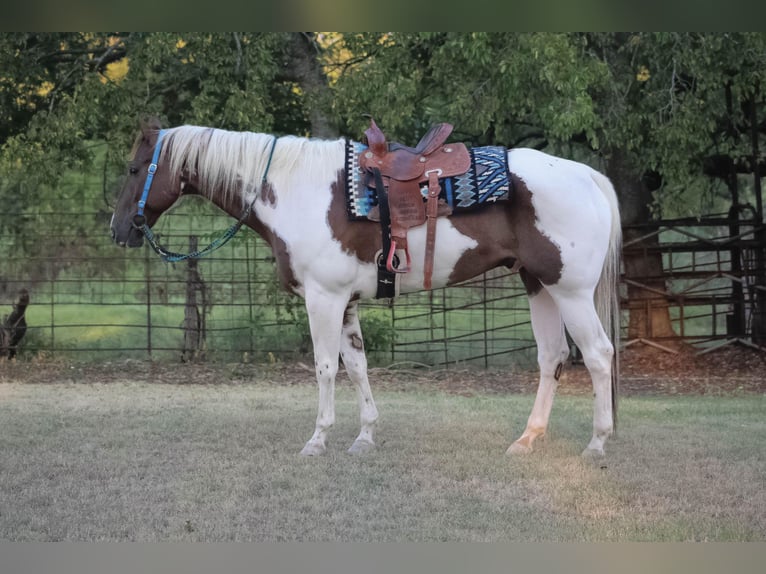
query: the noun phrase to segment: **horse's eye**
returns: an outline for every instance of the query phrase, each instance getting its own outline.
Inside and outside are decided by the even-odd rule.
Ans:
[[[129,173],[132,175],[136,175],[138,172],[139,171],[137,167],[135,166],[129,166]]]

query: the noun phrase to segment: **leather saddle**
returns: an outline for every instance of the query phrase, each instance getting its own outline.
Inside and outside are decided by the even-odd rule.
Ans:
[[[436,218],[442,215],[449,215],[452,210],[439,196],[441,190],[439,179],[464,174],[470,169],[470,155],[464,143],[445,143],[454,127],[446,122],[435,125],[425,134],[414,148],[394,142],[388,143],[385,136],[372,119],[371,126],[365,132],[368,148],[360,157],[360,166],[371,175],[370,186],[377,189],[379,212],[369,214],[371,219],[380,219],[383,230],[383,241],[387,271],[395,273],[403,273],[410,270],[411,260],[407,244],[407,229],[427,223],[424,271],[424,288],[430,290],[435,242]],[[396,249],[404,249],[407,261],[404,267],[394,266],[395,253]],[[425,183],[429,186],[425,203],[421,188]]]

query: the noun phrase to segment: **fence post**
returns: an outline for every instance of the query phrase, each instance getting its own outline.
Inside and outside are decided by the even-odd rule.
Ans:
[[[447,304],[445,287],[440,289],[441,295],[441,309],[443,330],[442,328],[443,335],[444,363],[447,368],[449,365],[449,356],[448,333]]]
[[[50,331],[51,335],[50,342],[50,350],[52,355],[55,354],[56,349],[55,340],[55,288],[56,282],[53,278],[50,281],[51,290],[50,291]],[[50,269],[50,276],[53,277],[55,276],[52,269]]]
[[[249,338],[248,355],[254,355],[254,328],[253,305],[253,286],[252,288],[253,273],[251,270],[250,241],[245,241],[245,246],[246,254],[245,261],[247,281],[248,307],[248,316],[249,320],[248,329]],[[253,244],[253,259],[254,261],[257,253],[257,245]]]
[[[391,363],[395,362],[396,358],[396,323],[395,308],[393,302],[393,300],[389,300],[389,306],[391,317],[390,317],[392,329],[394,334],[391,341]]]
[[[194,258],[188,258],[186,266],[186,274],[184,316],[183,328],[184,332],[184,339],[182,355],[182,360],[188,362],[203,359],[206,348],[206,319],[208,307],[207,288],[198,269],[198,260]],[[198,239],[196,235],[189,235],[189,253],[195,252],[198,247]],[[201,298],[201,312],[197,300],[198,291]]]
[[[488,320],[487,297],[487,273],[485,272],[482,277],[482,292],[483,302],[482,306],[483,314],[483,329],[484,351],[484,369],[488,368],[489,347],[488,336]]]
[[[152,357],[152,325],[151,302],[151,278],[150,255],[150,251],[148,245],[144,248],[145,258],[145,276],[146,298],[146,312],[147,334],[147,353],[150,360]]]

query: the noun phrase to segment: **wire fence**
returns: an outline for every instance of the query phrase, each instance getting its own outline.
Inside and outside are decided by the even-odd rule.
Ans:
[[[4,232],[0,245],[5,256],[0,278],[0,316],[10,310],[19,288],[29,291],[31,302],[26,311],[27,330],[22,349],[26,355],[75,357],[86,360],[112,360],[118,358],[145,358],[179,360],[276,361],[308,356],[311,351],[308,322],[301,300],[279,290],[270,247],[252,232],[244,229],[230,244],[205,259],[172,264],[163,262],[148,249],[126,250],[114,246],[109,237],[107,211],[65,213],[53,209],[29,214],[5,213],[0,219],[13,220],[20,231],[16,236]],[[366,347],[373,362],[411,362],[429,364],[475,363],[485,366],[514,363],[532,364],[535,355],[524,288],[509,272],[498,270],[454,288],[400,296],[393,305],[386,301],[363,301],[360,312]],[[211,207],[191,202],[164,216],[156,228],[161,240],[175,251],[193,250],[230,224],[229,218]],[[91,222],[82,230],[63,221]]]
[[[733,342],[764,350],[766,343],[766,226],[755,220],[735,220],[719,217],[659,221],[632,227],[638,234],[623,245],[623,256],[661,257],[661,270],[655,275],[647,274],[643,277],[622,277],[626,292],[621,306],[627,313],[647,319],[645,326],[632,321],[627,330],[626,344],[644,343],[673,351],[666,345],[679,340],[703,353]],[[668,308],[673,327],[672,333],[653,332],[650,318],[654,310]]]
[[[309,357],[311,348],[307,318],[301,300],[280,292],[269,246],[245,228],[230,244],[204,260],[170,264],[162,262],[147,248],[126,251],[112,244],[108,230],[110,213],[105,209],[70,211],[53,204],[48,209],[0,214],[2,265],[0,269],[0,318],[9,313],[20,289],[27,289],[31,301],[26,311],[27,332],[19,352],[27,356],[51,356],[103,361],[129,358],[167,360],[280,361]],[[534,365],[536,355],[525,292],[519,280],[506,269],[498,269],[455,287],[400,296],[392,306],[386,301],[364,302],[360,312],[366,347],[373,363],[411,362],[432,365],[472,364],[481,366]],[[628,337],[628,314],[638,306],[652,307],[659,301],[670,308],[676,334],[702,350],[737,340],[753,345],[753,327],[763,290],[764,271],[754,254],[764,246],[755,239],[759,228],[753,224],[734,237],[723,220],[704,225],[656,224],[643,237],[626,245],[626,249],[662,252],[664,289],[656,289],[656,282],[630,279],[623,285],[624,335],[629,344],[639,340],[665,345],[650,333],[637,339]],[[162,217],[155,231],[172,250],[185,251],[205,244],[232,221],[211,206],[191,201]],[[633,292],[630,300],[626,297],[632,280]]]

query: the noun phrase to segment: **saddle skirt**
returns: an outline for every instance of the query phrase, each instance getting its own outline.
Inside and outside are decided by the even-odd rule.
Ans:
[[[462,175],[440,179],[441,192],[439,197],[447,203],[454,213],[477,209],[494,202],[510,200],[512,193],[512,189],[507,158],[507,148],[500,146],[473,147],[469,150],[471,161],[469,171]],[[369,148],[365,144],[347,139],[346,146],[346,200],[348,217],[353,220],[361,220],[368,219],[371,211],[378,205],[377,193],[374,188],[367,185],[368,180],[367,173],[360,166],[360,156]],[[420,188],[424,203],[428,195],[428,187],[427,183]]]

